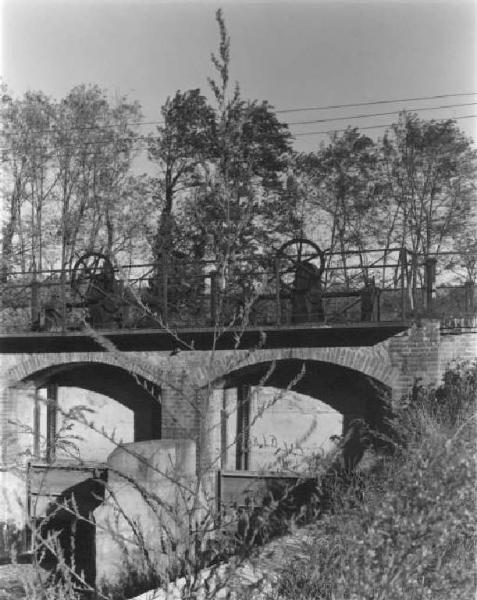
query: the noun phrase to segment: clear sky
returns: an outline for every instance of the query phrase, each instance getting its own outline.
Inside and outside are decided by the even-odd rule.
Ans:
[[[259,3],[229,0],[220,3],[199,1],[185,3],[146,0],[2,0],[2,72],[4,80],[16,96],[28,89],[39,89],[56,98],[62,97],[75,85],[83,82],[96,83],[113,94],[125,94],[141,102],[146,120],[158,119],[161,103],[178,89],[201,88],[208,93],[206,78],[211,74],[210,53],[217,49],[218,31],[214,17],[215,9],[222,7],[231,38],[232,78],[240,83],[244,98],[268,99],[277,109],[297,108],[473,92],[477,91],[476,58],[476,2],[461,0],[434,1],[350,0],[291,2],[272,1]],[[393,111],[403,108],[420,108],[456,104],[470,105],[418,112],[424,118],[441,118],[477,114],[476,95],[432,100],[283,114],[280,118],[290,122]],[[294,133],[340,129],[350,124],[365,126],[392,123],[393,114],[361,119],[291,126]],[[296,138],[296,149],[311,150],[327,135],[310,135]],[[459,120],[460,127],[475,137],[477,118]],[[382,135],[384,128],[365,131],[372,136]]]

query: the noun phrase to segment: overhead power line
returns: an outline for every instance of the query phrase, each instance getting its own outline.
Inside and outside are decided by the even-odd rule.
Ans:
[[[292,134],[292,138],[315,135],[323,135],[348,131],[346,127],[341,129],[333,129],[298,133]],[[384,124],[379,124],[361,127],[358,128],[359,131],[364,130],[384,128],[389,128],[396,123],[386,123]],[[149,149],[149,145],[140,145],[136,146],[132,145],[129,151],[144,151]],[[477,114],[470,115],[465,115],[452,117],[452,120],[456,120],[472,118],[477,118]],[[69,157],[73,159],[73,156],[64,154],[65,155],[58,155],[48,158],[54,158],[58,160],[64,159]],[[97,155],[97,151],[83,152],[80,157],[92,156]],[[0,164],[3,163],[14,162],[16,159],[7,158],[0,160]],[[74,146],[77,148],[83,148],[92,144]],[[137,140],[145,139],[142,135]],[[9,148],[4,149],[0,148],[0,151],[5,151]],[[73,145],[67,148],[73,148]],[[44,160],[48,160],[47,156]],[[102,142],[105,143],[112,143],[110,142]]]
[[[86,141],[84,144],[54,145],[47,146],[43,150],[47,152],[52,151],[56,148],[67,149],[73,149],[101,145],[116,144],[140,141],[148,141],[148,135],[127,135],[111,139],[102,139]],[[351,115],[339,117],[328,117],[321,119],[298,122],[292,122],[288,123],[289,126],[314,124],[357,119],[370,118],[380,116],[387,116],[397,114],[400,110],[377,113]],[[433,110],[438,110],[471,106],[477,105],[477,102],[472,102],[468,103],[452,104],[429,107],[406,109],[410,112]],[[0,151],[6,151],[13,150],[13,147],[0,147]],[[462,118],[461,117],[449,117],[455,119]],[[297,135],[304,135],[302,134],[294,134]]]
[[[305,136],[326,134],[343,132],[347,131],[346,127],[345,129],[338,129],[318,131],[297,133],[293,134],[293,137]],[[362,127],[357,128],[360,130],[365,130],[390,127],[395,123],[388,123],[384,124],[380,124]],[[455,117],[451,118],[457,120],[461,119],[477,118],[477,114],[473,114],[471,115],[466,115]]]
[[[364,106],[370,106],[382,104],[389,104],[401,102],[410,102],[435,99],[441,99],[453,97],[473,96],[477,94],[477,92],[470,92],[468,93],[458,93],[418,97],[412,98],[391,99],[356,103],[352,103],[332,105],[297,108],[283,109],[277,110],[274,112],[278,114],[296,112],[302,112],[320,110],[337,109]]]
[[[359,119],[380,116],[388,116],[403,111],[399,110],[394,111],[389,111],[378,113],[363,114],[335,117],[297,122],[289,122],[288,125],[305,125],[319,123],[323,123],[335,121],[339,121],[353,119]],[[429,107],[416,108],[402,109],[408,112],[413,112],[431,110],[436,110],[477,105],[477,102],[469,102],[471,103],[452,104]]]
[[[468,93],[456,93],[408,98],[391,99],[366,102],[351,103],[332,105],[326,105],[304,108],[295,108],[274,110],[275,114],[324,110],[337,109],[353,107],[370,106],[384,104],[390,104],[404,102],[431,100],[456,97],[475,96],[477,92],[470,92]],[[164,125],[164,120],[153,120],[151,121],[133,121],[114,124],[96,125],[90,126],[72,127],[67,131],[87,131],[91,130],[130,126]],[[55,131],[48,128],[43,129],[33,129],[29,130],[39,133],[51,134]],[[399,109],[394,112],[398,112]]]

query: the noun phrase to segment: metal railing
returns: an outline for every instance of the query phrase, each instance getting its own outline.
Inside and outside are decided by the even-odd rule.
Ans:
[[[465,279],[464,272],[452,275],[444,269],[439,257],[414,255],[404,248],[326,253],[326,266],[319,280],[310,280],[308,287],[298,290],[295,272],[276,257],[254,256],[237,259],[225,265],[218,265],[213,261],[196,261],[173,257],[154,263],[116,265],[108,279],[100,272],[49,270],[13,273],[0,286],[2,297],[0,308],[0,326],[3,331],[68,331],[81,329],[85,322],[99,329],[168,327],[172,328],[253,325],[291,325],[299,323],[344,323],[406,320],[414,315],[452,316],[475,314],[475,284]]]

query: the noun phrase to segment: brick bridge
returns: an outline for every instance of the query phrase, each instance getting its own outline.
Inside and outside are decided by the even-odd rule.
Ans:
[[[0,413],[2,417],[2,464],[11,465],[19,452],[24,451],[25,435],[18,432],[11,421],[22,420],[34,428],[33,410],[28,417],[21,399],[29,397],[36,388],[53,385],[83,388],[104,394],[132,409],[135,416],[135,441],[182,437],[196,439],[200,428],[196,403],[213,389],[259,384],[286,388],[305,366],[293,389],[322,400],[346,416],[359,414],[371,418],[378,405],[380,392],[388,392],[396,403],[407,392],[417,377],[428,383],[437,383],[449,361],[475,358],[477,351],[477,330],[473,322],[442,324],[436,320],[427,320],[417,324],[365,324],[346,327],[296,327],[267,332],[262,340],[259,332],[249,332],[250,341],[257,340],[251,349],[230,349],[233,339],[216,344],[218,350],[185,350],[174,349],[177,340],[163,338],[159,332],[105,335],[99,343],[78,334],[54,335],[5,336],[2,341],[2,368]],[[206,331],[184,335],[199,340],[199,347],[207,347]],[[112,338],[119,352],[107,347]],[[211,404],[209,411],[221,410]]]
[[[324,402],[342,414],[344,427],[351,417],[361,416],[378,425],[385,396],[397,403],[419,377],[424,383],[437,384],[449,362],[475,359],[477,355],[477,330],[475,318],[445,323],[438,320],[423,320],[418,323],[370,323],[344,326],[307,325],[244,331],[240,338],[234,330],[216,339],[212,330],[188,330],[175,335],[159,331],[118,331],[100,334],[92,332],[9,334],[1,338],[0,420],[1,428],[0,492],[3,498],[0,522],[25,523],[25,484],[16,467],[27,459],[38,458],[38,388],[48,389],[47,434],[54,439],[56,416],[55,398],[58,387],[77,387],[103,394],[133,410],[135,448],[147,448],[151,440],[157,440],[168,449],[175,439],[201,448],[200,461],[196,460],[195,449],[186,456],[176,449],[178,470],[187,462],[189,471],[200,463],[218,468],[230,468],[230,439],[248,423],[236,425],[243,416],[239,403],[247,386],[264,385],[287,389],[293,381],[293,389]],[[238,390],[234,397],[225,392],[230,388]],[[107,556],[111,549],[107,543],[102,556]],[[50,448],[50,461],[54,459],[54,449]]]

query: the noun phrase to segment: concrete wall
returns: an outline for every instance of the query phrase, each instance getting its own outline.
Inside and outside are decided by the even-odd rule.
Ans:
[[[325,453],[334,446],[329,436],[342,434],[343,416],[329,406],[315,398],[301,394],[276,388],[263,386],[250,389],[250,425],[248,469],[252,471],[298,469],[306,465],[306,457],[314,453]],[[237,388],[227,388],[215,392],[216,396],[223,397],[222,424],[216,416],[216,427],[214,432],[216,457],[221,453],[220,465],[223,470],[236,470],[237,408]]]
[[[58,388],[58,402],[60,410],[58,417],[58,430],[67,425],[68,430],[61,433],[66,441],[71,440],[73,446],[58,447],[56,454],[59,459],[79,458],[86,461],[106,461],[118,443],[132,443],[134,439],[134,415],[133,411],[106,396],[78,388],[68,388]],[[81,412],[82,416],[80,421],[76,419],[75,413],[78,407],[82,407]],[[94,428],[87,425],[90,420],[93,424]]]
[[[141,569],[147,568],[146,554],[150,556],[154,563],[166,572],[171,565],[171,561],[187,548],[189,543],[189,529],[194,524],[189,521],[191,501],[194,489],[196,465],[195,443],[190,440],[155,440],[130,444],[115,450],[108,459],[109,470],[106,501],[95,511],[97,572],[97,580],[117,581],[124,569],[126,559]]]
[[[253,389],[251,397],[250,466],[250,471],[295,469],[306,466],[306,457],[314,453],[325,453],[334,446],[329,436],[342,434],[343,416],[324,403],[305,395],[265,387]]]
[[[21,529],[25,524],[27,512],[26,505],[27,498],[26,491],[26,486],[24,473],[19,469],[0,469],[0,523],[7,523],[12,524]]]

